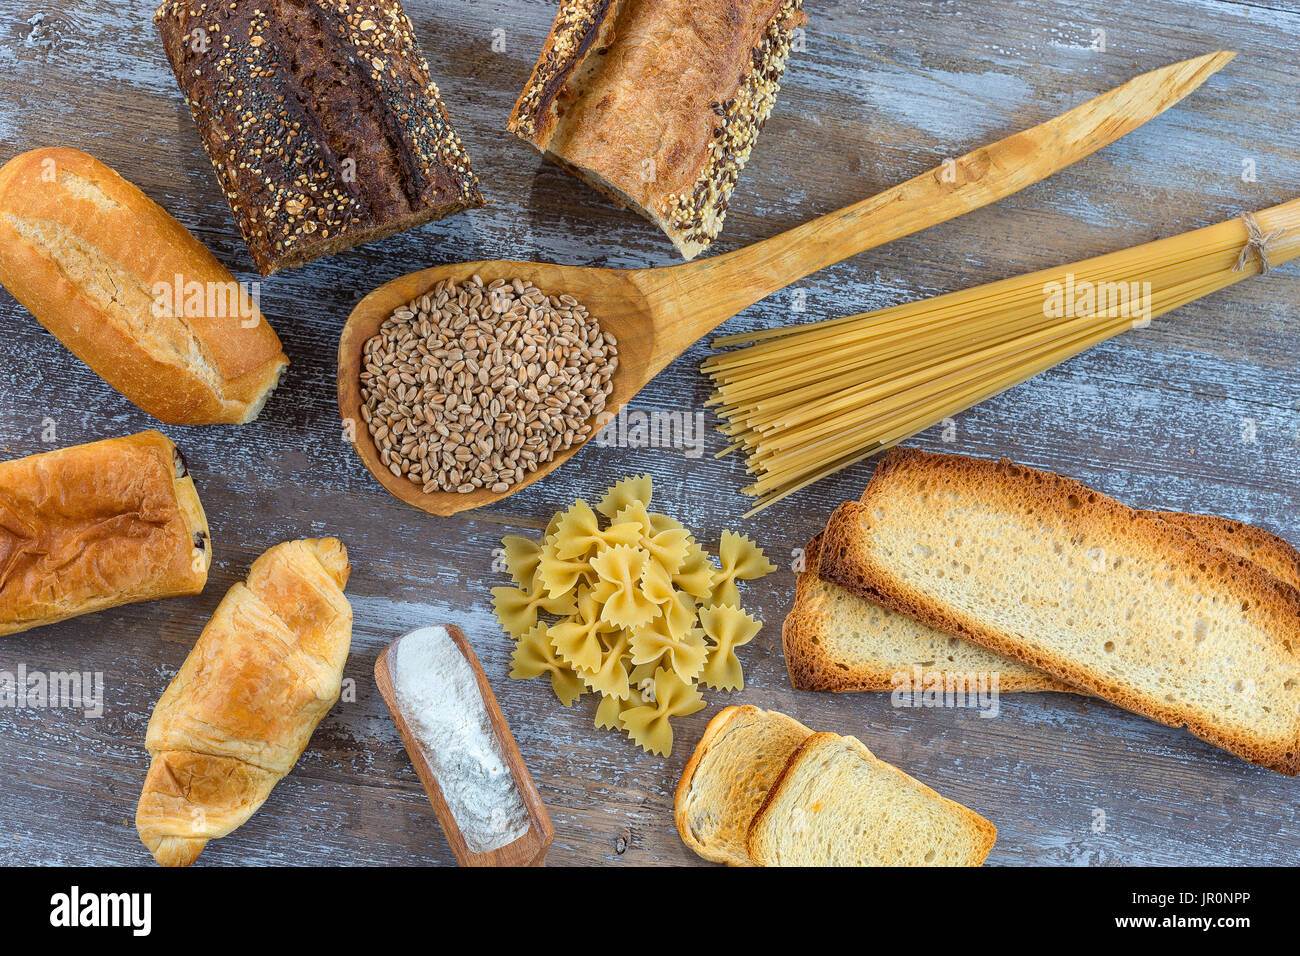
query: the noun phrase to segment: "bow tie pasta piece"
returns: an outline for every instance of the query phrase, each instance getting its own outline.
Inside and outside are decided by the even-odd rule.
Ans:
[[[675,594],[670,573],[657,561],[652,558],[645,563],[639,582],[642,595],[652,603],[658,606],[666,605],[673,600]]]
[[[599,665],[596,669],[589,671],[585,670],[577,672],[588,688],[605,696],[625,700],[631,696],[631,685],[625,659],[627,655],[630,642],[628,632],[622,629],[601,638],[602,651]]]
[[[652,476],[647,474],[623,479],[608,489],[595,509],[607,518],[614,520],[616,514],[634,502],[640,502],[643,508],[648,508],[651,501],[653,488]]]
[[[688,531],[687,536],[688,540],[694,540],[690,537],[689,532],[681,522],[669,516],[658,513],[648,513],[648,519],[652,532],[657,534],[669,530],[684,530]]]
[[[497,587],[492,589],[494,608],[499,621],[507,634],[517,640],[537,624],[539,612],[556,616],[572,615],[576,610],[576,602],[572,593],[551,598],[539,581],[533,581],[532,590],[508,587]]]
[[[633,501],[623,508],[619,510],[611,520],[616,523],[625,524],[636,524],[641,535],[651,535],[655,530],[645,503],[640,501]]]
[[[577,613],[552,626],[549,632],[552,644],[563,661],[577,671],[596,671],[601,667],[603,648],[599,637],[615,630],[614,626],[602,620],[600,616],[600,607],[592,595],[590,589],[581,588],[577,600]]]
[[[527,587],[536,575],[541,553],[541,544],[530,539],[519,536],[510,535],[503,538],[502,541],[507,571],[520,587]]]
[[[723,531],[719,551],[720,569],[714,574],[711,601],[712,605],[725,605],[737,608],[741,605],[736,580],[756,580],[776,570],[776,566],[767,559],[762,550],[747,537],[728,531]]]
[[[654,561],[661,565],[669,576],[678,573],[687,559],[690,546],[690,534],[684,529],[666,528],[662,530],[652,530],[650,534],[642,533],[639,540],[640,547],[648,552]]]
[[[596,577],[590,564],[586,558],[564,559],[558,552],[558,544],[561,539],[557,537],[550,540],[542,546],[538,562],[537,578],[542,588],[553,598],[558,598],[571,592],[581,583],[594,583]]]
[[[595,552],[617,545],[636,546],[640,539],[640,528],[630,523],[614,523],[607,529],[600,529],[598,516],[585,501],[580,499],[558,520],[553,537],[556,553],[560,559],[585,559]]]
[[[698,543],[691,541],[688,546],[682,566],[673,576],[673,582],[676,587],[696,598],[702,600],[711,598],[716,568],[712,563],[708,554]]]
[[[612,696],[602,695],[600,703],[597,708],[595,718],[595,728],[600,729],[606,729],[620,731],[625,730],[621,716],[622,712],[634,705],[630,699],[633,695],[629,695],[629,700],[621,700]]]
[[[564,707],[568,707],[584,693],[584,683],[556,654],[544,624],[539,624],[526,632],[519,641],[512,657],[512,667],[509,676],[518,679],[528,679],[545,674],[550,674],[553,691]]]
[[[600,580],[593,594],[602,604],[601,616],[604,620],[621,628],[639,628],[660,614],[660,608],[641,592],[640,581],[649,558],[646,552],[627,546],[619,545],[602,552],[590,561]]]
[[[686,592],[677,591],[673,594],[671,602],[664,605],[663,610],[664,629],[666,634],[675,640],[680,640],[686,637],[697,622],[698,611],[694,598]]]
[[[634,665],[659,665],[673,670],[679,678],[688,683],[694,682],[704,667],[708,651],[703,629],[694,627],[681,639],[666,633],[662,628],[665,619],[660,619],[632,633],[630,644],[631,660]]]
[[[670,723],[671,717],[691,715],[705,706],[703,698],[695,688],[682,680],[670,669],[658,669],[654,677],[654,702],[625,710],[621,715],[626,731],[631,739],[646,751],[669,757],[673,744],[673,733]]]
[[[663,516],[651,515],[642,502],[634,502],[617,513],[614,520],[619,525],[633,524],[640,530],[637,545],[666,567],[670,574],[675,574],[681,569],[689,554],[692,538],[685,528],[672,526],[661,520]]]
[[[700,611],[700,619],[704,632],[712,643],[708,653],[708,658],[699,678],[700,682],[719,690],[743,690],[743,672],[734,649],[750,642],[762,628],[762,623],[735,607],[723,605],[710,607]]]

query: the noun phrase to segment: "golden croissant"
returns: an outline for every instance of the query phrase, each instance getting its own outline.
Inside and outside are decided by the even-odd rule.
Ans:
[[[145,738],[152,760],[137,809],[136,824],[141,839],[161,866],[187,866],[196,860],[209,840],[223,837],[247,821],[301,756],[316,726],[339,698],[343,667],[351,646],[352,610],[343,592],[350,570],[345,547],[331,538],[280,543],[255,561],[246,580],[230,589],[154,710]]]

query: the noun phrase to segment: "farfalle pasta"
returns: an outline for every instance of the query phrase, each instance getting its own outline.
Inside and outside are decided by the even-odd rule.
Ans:
[[[505,568],[518,586],[493,588],[494,605],[502,627],[517,643],[510,677],[524,679],[547,675],[557,696],[566,707],[587,692],[599,695],[594,726],[623,732],[646,751],[668,756],[673,744],[672,718],[690,715],[705,706],[698,685],[731,691],[743,687],[743,673],[736,652],[759,632],[762,623],[741,610],[738,582],[755,580],[776,569],[756,544],[744,536],[724,531],[717,564],[683,524],[672,517],[650,511],[653,486],[651,475],[626,478],[607,490],[594,508],[582,500],[552,518],[539,542],[512,535],[504,539]]]

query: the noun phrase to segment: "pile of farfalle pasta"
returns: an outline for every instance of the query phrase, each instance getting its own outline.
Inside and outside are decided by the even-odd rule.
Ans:
[[[741,690],[744,676],[735,650],[751,641],[763,624],[741,609],[737,581],[757,579],[777,569],[748,537],[724,531],[717,563],[679,521],[648,510],[653,490],[650,475],[627,478],[610,488],[593,510],[583,499],[553,517],[540,542],[512,535],[503,539],[506,567],[518,586],[493,588],[494,608],[505,631],[517,642],[510,676],[521,680],[549,674],[556,695],[566,708],[586,692],[600,694],[596,727],[621,730],[645,750],[667,756],[674,744],[670,718],[692,714],[705,706],[698,684],[722,690]]]

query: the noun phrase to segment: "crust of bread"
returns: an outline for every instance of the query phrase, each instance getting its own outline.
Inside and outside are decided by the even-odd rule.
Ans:
[[[860,752],[863,757],[878,769],[897,776],[926,794],[959,810],[979,831],[982,840],[976,854],[978,858],[971,865],[978,866],[983,864],[996,842],[997,828],[990,821],[961,804],[947,798],[899,768],[878,758],[859,740],[853,736],[841,737],[835,733],[819,732],[811,735],[792,753],[784,768],[751,821],[747,833],[747,848],[752,859],[759,865],[765,865],[761,852],[756,852],[755,834],[773,805],[782,798],[796,776],[802,762],[812,757],[819,747],[833,741],[842,741]]]
[[[199,593],[206,584],[212,553],[208,524],[191,477],[172,442],[156,431],[69,448],[0,464],[0,635],[11,634],[125,604]]]
[[[1294,588],[1300,589],[1300,551],[1280,536],[1246,523],[1217,516],[1169,512],[1150,511],[1146,513],[1182,527],[1210,543],[1229,551],[1258,565],[1273,576]]]
[[[74,354],[135,405],[166,424],[241,424],[256,418],[288,363],[277,335],[236,280],[194,236],[131,183],[89,155],[69,148],[37,149],[14,157],[0,171],[0,281],[30,313]],[[179,276],[183,303],[195,282],[202,291],[203,309],[187,315],[157,314],[158,289],[165,289],[165,303],[174,306]],[[209,313],[208,302],[237,305],[232,316]]]
[[[1081,529],[1104,529],[1141,547],[1168,556],[1169,563],[1197,571],[1250,605],[1249,612],[1289,654],[1300,654],[1300,592],[1247,560],[1207,542],[1172,522],[1138,511],[1066,477],[1020,466],[1004,459],[998,461],[895,449],[881,461],[860,503],[846,503],[836,510],[826,531],[821,556],[822,576],[864,597],[1021,662],[1136,713],[1169,726],[1185,727],[1196,736],[1249,761],[1291,776],[1300,773],[1300,740],[1273,742],[1231,728],[1150,695],[1130,692],[1100,670],[1080,666],[1061,654],[1034,650],[1006,630],[946,606],[891,575],[859,546],[858,522],[869,519],[874,502],[888,494],[891,484],[919,475],[984,495],[985,500],[1010,510],[1027,506]]]
[[[532,76],[517,103],[507,127],[551,160],[619,204],[636,211],[660,227],[688,260],[706,249],[721,231],[732,192],[774,103],[791,47],[794,29],[806,22],[801,0],[563,0]]]

